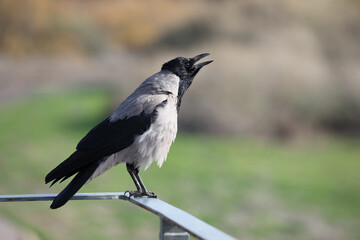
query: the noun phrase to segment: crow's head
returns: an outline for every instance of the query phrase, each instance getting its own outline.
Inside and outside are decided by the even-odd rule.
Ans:
[[[194,64],[197,62],[201,59],[211,54],[208,53],[204,53],[191,58],[178,57],[169,61],[164,64],[163,65],[161,70],[167,70],[173,73],[179,77],[180,79],[178,96],[181,97],[185,92],[191,84],[194,78],[201,68],[206,65],[212,62],[213,61],[208,61],[197,64]]]

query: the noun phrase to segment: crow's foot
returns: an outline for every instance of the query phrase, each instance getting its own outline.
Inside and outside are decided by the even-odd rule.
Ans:
[[[128,191],[130,190],[124,192],[124,194],[127,194],[128,193],[130,198],[131,196],[136,197],[143,197],[145,196],[149,198],[157,198],[157,195],[155,193],[146,191],[147,192],[133,191]]]

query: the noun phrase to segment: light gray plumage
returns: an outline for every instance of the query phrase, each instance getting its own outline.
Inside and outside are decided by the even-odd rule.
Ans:
[[[45,179],[46,183],[52,182],[53,184],[60,180],[63,181],[71,176],[76,175],[66,188],[54,199],[51,208],[57,208],[63,205],[85,184],[119,163],[125,163],[128,171],[136,186],[137,191],[129,191],[129,194],[136,197],[140,196],[157,197],[154,193],[147,191],[139,175],[139,170],[148,168],[155,160],[160,168],[166,158],[172,143],[175,139],[177,131],[177,117],[183,95],[192,83],[193,79],[202,67],[212,62],[211,61],[195,64],[198,60],[210,54],[201,54],[192,58],[179,57],[165,63],[160,71],[147,79],[127,98],[120,104],[113,114],[92,129],[77,145],[77,150],[48,174]]]

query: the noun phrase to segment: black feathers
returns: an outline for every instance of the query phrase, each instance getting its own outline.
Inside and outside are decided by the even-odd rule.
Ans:
[[[150,127],[152,114],[145,114],[143,111],[140,115],[113,122],[110,122],[109,117],[105,120],[92,129],[77,145],[77,150],[82,151],[91,152],[92,154],[106,156],[112,154],[121,150],[127,147],[132,144],[136,135],[140,135],[144,132]]]
[[[191,60],[192,59],[181,57],[179,57],[167,62],[164,64],[163,65],[161,70],[167,70],[173,73],[178,76],[181,80],[189,80],[190,76],[191,76],[190,71],[191,65],[192,67]]]
[[[192,58],[188,58],[180,57],[173,59],[167,62],[162,66],[162,70],[166,70],[171,72],[179,77],[180,79],[178,90],[178,95],[177,110],[178,112],[180,107],[182,98],[185,93],[192,83],[194,78],[201,68],[206,65],[213,61],[208,61],[197,64],[194,64],[201,59],[209,55],[208,53],[203,53]]]
[[[81,168],[77,175],[74,178],[61,193],[59,193],[55,199],[53,201],[50,207],[50,208],[55,209],[61,207],[82,187],[95,171],[99,164],[98,162],[95,162],[85,167]]]
[[[53,182],[50,187],[57,182],[62,179],[62,181],[70,177],[79,171],[80,168],[85,166],[88,165],[95,160],[98,160],[95,158],[91,157],[91,154],[84,152],[76,151],[49,173],[47,175],[45,178],[45,183]]]
[[[135,136],[140,135],[150,127],[152,115],[146,115],[142,113],[142,114],[122,120],[119,120],[115,122],[110,122],[109,117],[92,129],[77,145],[77,150],[67,159],[50,172],[45,178],[45,182],[48,183],[54,180],[53,184],[61,179],[70,177],[80,170],[79,169],[95,161],[99,161],[103,158],[121,150],[129,146],[133,143]]]

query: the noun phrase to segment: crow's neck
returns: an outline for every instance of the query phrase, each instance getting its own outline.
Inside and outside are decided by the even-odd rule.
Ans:
[[[177,106],[177,111],[179,111],[183,95],[184,95],[187,90],[190,86],[192,82],[191,80],[181,80],[179,84],[178,93],[178,97],[177,95],[178,99]]]

